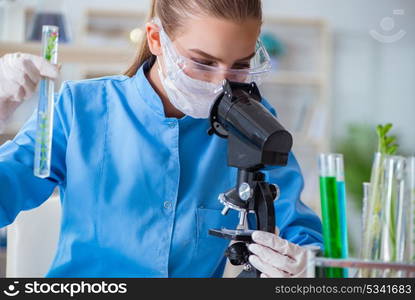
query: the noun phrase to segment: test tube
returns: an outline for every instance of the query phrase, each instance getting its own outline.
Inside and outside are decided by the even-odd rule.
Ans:
[[[396,224],[395,228],[396,250],[395,248],[396,255],[395,262],[403,262],[405,259],[405,244],[407,243],[406,238],[406,210],[408,209],[406,201],[406,185],[408,184],[405,177],[406,173],[405,171],[406,163],[406,159],[402,157],[398,162],[396,179],[397,183],[396,210],[395,214]]]
[[[380,260],[387,262],[392,262],[403,261],[404,247],[404,191],[404,174],[405,158],[398,156],[386,156],[384,166],[382,193],[381,227],[380,248]],[[396,271],[387,270],[382,271],[382,276],[386,277],[395,276],[397,275]]]
[[[407,233],[408,235],[407,242],[408,240],[407,247],[408,252],[406,258],[411,262],[415,262],[415,156],[407,158],[407,166],[408,184],[408,188],[409,208],[407,212],[407,219],[408,229]]]
[[[374,160],[372,164],[371,175],[368,192],[367,202],[365,206],[365,224],[363,232],[363,242],[361,250],[361,258],[367,260],[380,260],[380,248],[381,226],[380,222],[381,218],[382,204],[381,198],[382,192],[382,186],[384,170],[384,155],[377,151],[374,156]],[[374,270],[366,269],[362,269],[360,276],[363,277],[370,277],[374,276]]]
[[[324,248],[324,256],[332,258],[346,258],[348,254],[347,247],[348,247],[347,234],[346,205],[343,160],[342,154],[330,153],[328,154],[320,154],[319,162],[320,180],[320,189],[323,227]],[[347,271],[340,268],[328,268],[326,271],[326,277],[347,277]]]
[[[363,240],[363,231],[364,233],[366,229],[367,217],[367,211],[370,188],[370,183],[368,182],[363,182],[363,191],[362,210],[362,214],[361,218],[362,224],[362,242]]]
[[[340,214],[341,235],[342,237],[342,257],[347,259],[348,255],[348,241],[347,220],[347,216],[346,211],[347,213],[346,198],[346,189],[344,173],[344,162],[342,154],[333,154],[335,161],[336,175],[336,179],[338,191],[339,210]]]
[[[368,182],[363,182],[363,193],[362,206],[361,225],[362,231],[361,240],[360,257],[364,257],[365,251],[364,253],[365,248],[363,246],[365,243],[365,234],[367,226],[369,200],[370,188],[370,183]],[[364,270],[360,269],[358,272],[361,277],[365,276],[369,276],[368,270]]]
[[[41,178],[45,178],[50,176],[52,141],[53,129],[54,107],[54,80],[47,78],[42,78],[40,82],[39,99],[37,115],[37,126],[35,146],[34,171],[34,175]],[[57,64],[58,34],[58,27],[54,26],[46,25],[42,27],[42,56],[48,61],[53,64]]]

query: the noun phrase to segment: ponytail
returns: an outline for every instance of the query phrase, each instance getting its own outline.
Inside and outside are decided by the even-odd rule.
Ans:
[[[134,76],[145,61],[149,59],[152,55],[152,54],[149,47],[147,39],[145,32],[142,36],[138,50],[138,52],[135,58],[133,63],[124,74],[130,77]],[[156,1],[158,0],[152,0],[150,11],[147,17],[147,22],[151,21],[155,16],[156,14]]]

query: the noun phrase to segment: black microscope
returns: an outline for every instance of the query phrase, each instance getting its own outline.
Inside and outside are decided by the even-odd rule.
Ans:
[[[265,165],[278,166],[286,166],[292,145],[292,136],[261,103],[261,96],[256,83],[238,83],[225,80],[223,84],[223,92],[219,95],[211,109],[210,116],[211,127],[208,132],[209,135],[216,134],[221,137],[228,139],[228,165],[238,169],[237,173],[236,186],[230,190],[219,195],[218,199],[225,206],[221,214],[226,215],[229,209],[239,210],[239,224],[235,230],[223,228],[219,229],[210,229],[208,234],[235,241],[225,250],[225,255],[233,265],[244,265],[244,271],[237,277],[259,277],[260,272],[250,265],[248,259],[250,253],[246,245],[252,242],[251,235],[254,230],[248,229],[247,214],[254,213],[256,218],[256,229],[273,233],[275,232],[275,214],[273,201],[279,196],[279,189],[276,185],[265,182],[265,174],[261,172]]]

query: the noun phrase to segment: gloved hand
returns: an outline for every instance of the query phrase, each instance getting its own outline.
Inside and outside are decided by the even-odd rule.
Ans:
[[[247,247],[253,254],[249,256],[249,261],[252,265],[254,267],[261,272],[261,277],[266,278],[271,277],[306,277],[307,273],[307,252],[306,248],[299,246],[279,237],[278,230],[275,234],[263,231],[254,231],[252,235],[252,239],[254,242]]]
[[[38,83],[42,76],[54,79],[58,76],[59,72],[57,66],[51,64],[45,59],[41,57],[29,54],[15,53],[7,54],[0,58],[0,132],[6,121],[16,109],[20,105],[21,101],[30,98],[34,92]]]

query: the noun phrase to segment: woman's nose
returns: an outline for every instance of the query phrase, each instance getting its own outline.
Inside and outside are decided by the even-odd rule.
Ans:
[[[230,72],[226,69],[227,70],[222,70],[217,72],[217,73],[213,79],[214,84],[215,83],[219,83],[223,82],[224,79],[228,79],[228,80],[232,81],[232,77]]]

